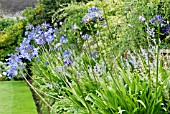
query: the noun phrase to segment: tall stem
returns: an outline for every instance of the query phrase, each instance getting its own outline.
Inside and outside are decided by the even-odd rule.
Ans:
[[[156,97],[157,99],[157,95],[158,91],[157,93],[158,84],[159,70],[159,46],[160,32],[160,26],[158,26],[158,31],[157,44],[157,58],[156,71]]]

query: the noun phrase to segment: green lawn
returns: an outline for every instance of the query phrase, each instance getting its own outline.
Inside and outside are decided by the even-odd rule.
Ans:
[[[4,81],[5,82],[0,82],[0,114],[37,114],[37,112],[35,104],[33,100],[33,98],[29,88],[25,82],[13,81],[6,82]]]

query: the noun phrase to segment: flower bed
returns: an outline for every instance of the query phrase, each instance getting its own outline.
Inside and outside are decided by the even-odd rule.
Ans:
[[[38,23],[28,24],[25,33],[25,37],[12,55],[7,59],[7,63],[10,67],[7,71],[7,76],[12,80],[18,73],[23,74],[23,78],[27,81],[31,88],[34,90],[41,102],[42,109],[46,109],[47,113],[55,114],[56,113],[87,113],[91,114],[132,113],[149,113],[153,114],[160,113],[169,113],[169,103],[170,99],[169,96],[170,84],[169,86],[170,74],[169,67],[165,67],[161,62],[165,60],[160,55],[162,47],[167,48],[169,37],[169,12],[165,11],[167,10],[168,3],[161,3],[158,1],[154,3],[150,0],[149,2],[129,2],[128,0],[125,2],[121,1],[95,1],[95,0],[86,4],[82,3],[67,4],[65,8],[64,5],[56,11],[49,22],[54,22],[52,23]],[[57,18],[63,21],[62,22],[58,22]],[[27,80],[32,79],[32,84]],[[151,8],[153,12],[148,12]],[[36,20],[31,22],[41,22]],[[163,8],[159,9],[162,5]]]

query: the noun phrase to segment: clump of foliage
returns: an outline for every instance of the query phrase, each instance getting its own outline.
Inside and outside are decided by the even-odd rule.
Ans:
[[[74,0],[76,1],[68,0],[38,0],[38,3],[35,8],[29,7],[24,10],[23,15],[24,16],[27,18],[30,23],[34,25],[41,24],[45,22],[50,23],[52,23],[52,17],[57,10],[57,12],[61,10],[62,10],[62,8],[66,7],[72,2],[84,2],[86,1],[87,3],[87,0]],[[61,20],[57,20],[56,22],[63,21],[67,17],[63,16]],[[62,12],[59,13],[62,14]]]
[[[4,30],[0,32],[0,51],[1,55],[0,56],[0,60],[4,60],[7,55],[14,52],[15,49],[20,43],[23,39],[25,29],[26,23],[26,21],[24,20],[19,20],[17,21],[13,24],[5,28],[4,29]]]
[[[14,19],[6,18],[1,18],[0,21],[0,31],[3,31],[3,29],[9,26],[14,24],[15,20]]]
[[[155,2],[152,1],[154,0],[151,0],[147,1],[135,1],[130,3],[132,4],[124,4],[126,10],[122,12],[120,12],[120,14],[125,13],[126,15],[126,19],[125,21],[127,25],[122,32],[120,32],[122,37],[125,38],[122,40],[126,39],[125,42],[129,40],[130,41],[130,45],[134,45],[132,46],[136,48],[142,47],[147,48],[144,46],[147,46],[147,41],[145,36],[147,29],[146,31],[147,26],[145,24],[135,21],[140,17],[138,16],[142,16],[146,18],[145,22],[147,22],[151,27],[152,23],[151,24],[150,19],[154,17],[155,15],[159,15],[161,14],[165,19],[165,21],[168,21],[170,19],[169,15],[170,15],[169,11],[169,7],[168,6],[169,2],[166,0],[163,2],[159,1]],[[167,33],[166,36],[163,32],[161,35],[161,39],[163,43],[161,43],[163,49],[168,47],[168,45],[164,45],[169,43],[169,37]],[[156,29],[156,28],[152,26],[150,29]],[[131,2],[128,0],[127,0],[127,2]],[[143,27],[138,27],[138,26],[142,26]],[[128,36],[129,39],[127,39],[127,36]]]

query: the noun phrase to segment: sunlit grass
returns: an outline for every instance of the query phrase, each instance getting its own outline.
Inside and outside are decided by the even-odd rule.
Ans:
[[[29,89],[25,82],[21,82],[15,81],[16,82],[11,81],[9,82],[0,82],[0,114],[37,114],[35,103],[34,104],[33,98]]]

